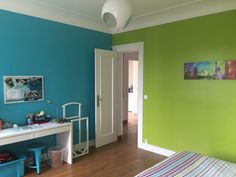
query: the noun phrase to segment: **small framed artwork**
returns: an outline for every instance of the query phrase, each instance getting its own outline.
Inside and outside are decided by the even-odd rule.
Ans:
[[[5,76],[3,77],[4,93],[4,102],[5,104],[18,103],[29,102],[36,101],[40,101],[44,100],[44,81],[43,76]]]
[[[184,63],[184,79],[187,80],[236,80],[236,60],[230,60],[226,61],[218,61],[200,62]]]

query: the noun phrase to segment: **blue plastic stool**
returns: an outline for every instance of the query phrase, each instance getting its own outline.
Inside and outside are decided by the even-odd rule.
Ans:
[[[41,157],[42,151],[46,149],[46,145],[43,143],[34,143],[28,146],[28,151],[35,153],[34,154],[34,155],[36,166],[32,165],[33,166],[27,166],[30,168],[35,168],[37,169],[37,173],[38,175],[40,174],[41,164]]]

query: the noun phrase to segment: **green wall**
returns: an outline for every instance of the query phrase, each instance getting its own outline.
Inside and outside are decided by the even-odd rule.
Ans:
[[[144,100],[143,139],[148,139],[149,144],[176,151],[188,150],[210,155],[227,160],[236,162],[236,81],[196,80],[184,80],[184,62],[195,61],[219,61],[223,60],[236,59],[236,10],[177,22],[134,31],[117,34],[113,35],[113,45],[123,44],[144,41],[144,94],[149,95],[149,100]]]

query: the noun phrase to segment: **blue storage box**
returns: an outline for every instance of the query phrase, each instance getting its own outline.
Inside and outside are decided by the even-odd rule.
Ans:
[[[24,162],[26,158],[26,156],[22,154],[20,155],[18,155],[16,160],[11,161],[6,163],[0,164],[0,177],[20,177],[24,176]]]

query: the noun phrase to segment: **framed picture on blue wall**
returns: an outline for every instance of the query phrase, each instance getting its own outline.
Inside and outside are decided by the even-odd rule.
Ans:
[[[3,79],[4,85],[4,102],[5,104],[18,103],[29,102],[36,101],[40,101],[44,100],[44,81],[43,76],[4,76]]]

